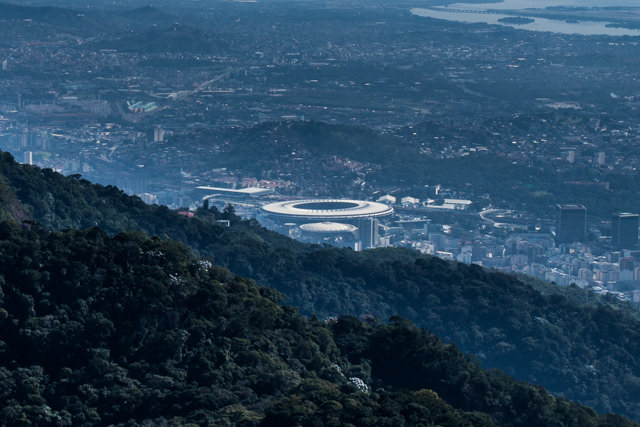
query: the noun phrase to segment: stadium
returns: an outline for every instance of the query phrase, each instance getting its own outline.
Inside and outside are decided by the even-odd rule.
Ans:
[[[381,203],[366,201],[338,199],[308,199],[304,200],[299,200],[276,202],[265,205],[261,208],[263,213],[273,220],[278,221],[309,222],[313,221],[334,222],[345,222],[349,223],[363,219],[372,218],[379,218],[388,216],[393,213],[393,208]]]

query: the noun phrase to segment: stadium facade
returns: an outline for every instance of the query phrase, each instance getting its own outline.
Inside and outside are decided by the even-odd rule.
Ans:
[[[290,236],[317,243],[326,243],[338,246],[350,246],[357,250],[376,247],[378,243],[378,236],[379,219],[391,216],[394,211],[392,207],[382,203],[367,201],[344,199],[305,199],[276,202],[265,205],[261,208],[262,214],[280,226],[275,227],[282,232],[287,232]]]

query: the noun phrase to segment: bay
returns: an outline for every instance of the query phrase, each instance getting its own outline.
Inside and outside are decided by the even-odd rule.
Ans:
[[[640,29],[619,28],[607,26],[610,22],[582,20],[569,20],[569,21],[528,16],[533,22],[522,24],[516,24],[505,22],[500,22],[500,19],[512,17],[519,15],[505,11],[540,9],[551,7],[630,7],[628,13],[634,13],[640,15],[639,0],[615,0],[611,2],[605,2],[601,0],[507,0],[499,3],[453,3],[444,7],[418,8],[411,9],[412,14],[419,16],[465,23],[482,23],[499,25],[533,31],[541,31],[565,34],[627,36],[640,36]],[[499,13],[502,9],[506,13]]]

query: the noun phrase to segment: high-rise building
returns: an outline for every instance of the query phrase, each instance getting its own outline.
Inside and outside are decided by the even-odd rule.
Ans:
[[[587,238],[586,215],[586,209],[583,205],[573,204],[558,204],[556,208],[556,242],[559,243],[584,242]]]
[[[359,238],[360,248],[363,249],[373,248],[377,246],[378,238],[378,227],[379,223],[377,219],[373,218],[365,218],[358,221],[358,234]]]
[[[568,162],[569,163],[574,163],[575,161],[575,150],[571,149],[572,150],[567,150],[562,152],[562,158],[563,160]]]
[[[29,151],[25,151],[23,154],[23,163],[30,165],[33,165],[33,152]]]
[[[619,270],[624,270],[633,271],[635,268],[635,258],[631,257],[621,257],[619,261]]]
[[[612,240],[613,246],[617,249],[633,249],[637,246],[638,240],[639,214],[623,213],[615,213],[612,218]]]
[[[148,204],[158,204],[158,200],[157,196],[149,193],[142,193],[137,195],[143,201]]]
[[[154,130],[154,142],[163,142],[164,140],[164,132],[162,128],[160,127],[156,127]]]

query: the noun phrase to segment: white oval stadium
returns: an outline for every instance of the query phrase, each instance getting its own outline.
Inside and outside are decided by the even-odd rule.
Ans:
[[[358,230],[356,226],[350,224],[346,224],[333,222],[323,222],[319,223],[309,223],[301,225],[300,228],[303,232],[321,234],[333,234],[350,233],[354,233]]]
[[[285,220],[306,220],[337,221],[354,220],[366,218],[373,218],[387,216],[393,214],[393,208],[381,203],[366,201],[342,199],[307,199],[305,200],[295,200],[271,203],[263,206],[262,211],[273,218],[277,218]]]

